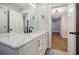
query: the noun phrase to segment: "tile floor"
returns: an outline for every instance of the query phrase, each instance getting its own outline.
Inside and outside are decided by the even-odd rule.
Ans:
[[[65,52],[53,49],[47,49],[46,54],[47,55],[68,55],[68,52]]]

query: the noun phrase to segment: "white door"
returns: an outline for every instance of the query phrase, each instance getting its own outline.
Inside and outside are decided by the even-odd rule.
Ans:
[[[8,31],[8,19],[7,16],[8,18],[7,11],[7,10],[1,7],[0,10],[0,33],[7,33]]]
[[[76,35],[70,34],[70,32],[76,32],[76,8],[75,4],[69,4],[68,7],[68,16],[67,14],[68,18],[68,48],[69,54],[76,54]]]
[[[23,22],[22,15],[20,13],[13,10],[9,10],[10,23],[10,32],[23,32]]]

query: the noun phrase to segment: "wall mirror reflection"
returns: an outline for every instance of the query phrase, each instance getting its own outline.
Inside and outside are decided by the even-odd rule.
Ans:
[[[29,33],[36,32],[38,29],[38,21],[36,13],[38,12],[36,12],[37,8],[35,4],[24,3],[26,4],[18,3],[19,4],[15,3],[10,4],[12,3],[8,4],[9,3],[3,3],[1,4],[0,5],[0,33],[9,33],[13,32],[22,33]],[[27,6],[24,6],[25,5]]]

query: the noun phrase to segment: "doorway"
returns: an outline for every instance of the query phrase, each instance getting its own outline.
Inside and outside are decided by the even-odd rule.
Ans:
[[[76,32],[76,4],[74,3],[71,4],[68,4],[60,6],[53,7],[53,9],[65,6],[67,7],[67,13],[66,11],[67,15],[67,20],[65,21],[68,21],[68,36],[67,41],[68,39],[68,45],[67,43],[68,47],[68,52],[66,52],[70,55],[73,55],[71,54],[75,55],[76,53],[76,36],[69,33],[72,32]],[[48,48],[52,48],[53,50],[51,42],[52,43],[51,41],[53,40],[51,40],[52,36],[52,28],[51,30],[52,26],[51,24],[52,24],[51,16],[51,12],[52,6],[50,6],[49,12],[50,10],[49,17],[49,43]],[[64,19],[66,19],[65,17]],[[65,35],[64,37],[66,37]],[[55,48],[54,50],[56,50]],[[64,32],[64,31],[63,30],[63,32]]]
[[[52,30],[51,41],[51,45],[53,49],[65,52],[68,52],[68,31],[67,27],[68,29],[67,25],[68,21],[67,23],[67,8],[65,7],[59,7],[51,9],[51,16],[52,24],[51,25],[52,29],[50,30]]]

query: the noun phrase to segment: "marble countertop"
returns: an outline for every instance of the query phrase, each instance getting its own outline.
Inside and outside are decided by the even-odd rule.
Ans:
[[[10,33],[0,34],[0,43],[2,43],[13,48],[18,48],[29,42],[39,36],[47,32],[45,31],[39,31],[35,33],[24,34],[26,33]]]

